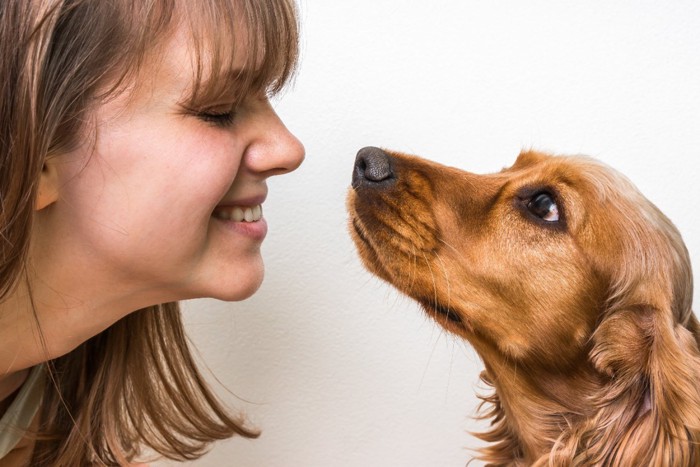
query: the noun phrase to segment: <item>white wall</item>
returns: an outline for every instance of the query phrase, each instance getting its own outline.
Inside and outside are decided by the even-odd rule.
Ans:
[[[700,5],[694,1],[611,1],[303,0],[304,56],[295,87],[276,105],[281,115],[306,145],[307,160],[298,173],[270,181],[270,197],[264,209],[271,229],[264,246],[268,276],[259,293],[247,302],[230,304],[199,300],[186,306],[190,334],[215,376],[241,400],[222,392],[230,404],[245,411],[264,434],[258,441],[236,439],[219,444],[195,466],[291,467],[443,467],[463,466],[470,456],[468,448],[480,444],[467,432],[480,426],[471,419],[476,409],[480,362],[469,346],[443,333],[411,303],[362,270],[347,232],[344,202],[356,150],[370,144],[414,153],[475,172],[492,172],[511,164],[522,147],[594,155],[626,173],[681,229],[698,271],[700,267]]]

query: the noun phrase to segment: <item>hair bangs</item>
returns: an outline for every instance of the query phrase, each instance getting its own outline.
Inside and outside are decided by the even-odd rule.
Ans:
[[[205,0],[185,3],[186,16],[191,32],[195,65],[192,90],[186,101],[194,108],[234,96],[234,104],[251,95],[262,94],[269,96],[279,93],[292,78],[297,66],[299,51],[298,45],[299,29],[296,7],[292,0],[270,0],[263,2],[252,0]]]

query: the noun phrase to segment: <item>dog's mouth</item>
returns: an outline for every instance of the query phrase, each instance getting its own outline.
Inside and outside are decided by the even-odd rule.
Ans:
[[[429,316],[446,329],[452,331],[458,330],[463,332],[468,330],[468,326],[456,311],[449,307],[436,302],[433,300],[427,300],[423,299],[418,301]]]

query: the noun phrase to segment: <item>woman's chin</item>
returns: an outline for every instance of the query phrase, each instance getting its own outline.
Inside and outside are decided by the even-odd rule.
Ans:
[[[260,287],[262,283],[264,275],[261,270],[261,273],[256,275],[246,275],[246,277],[240,277],[233,281],[223,281],[215,286],[212,286],[209,292],[206,296],[224,301],[240,301],[251,297]]]
[[[223,291],[215,295],[212,293],[211,297],[219,300],[231,302],[241,301],[249,298],[259,289],[261,282],[258,284],[242,290],[239,288],[236,290]]]
[[[204,273],[193,274],[184,281],[168,288],[171,294],[168,301],[185,300],[203,298],[211,298],[226,301],[240,301],[251,297],[260,287],[263,281],[265,269],[261,258],[258,254],[256,258],[247,258],[249,261],[232,261],[215,268],[210,268]]]

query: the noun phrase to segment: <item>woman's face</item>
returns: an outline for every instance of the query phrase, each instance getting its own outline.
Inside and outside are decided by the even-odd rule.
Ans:
[[[57,175],[58,197],[51,205],[38,211],[33,261],[40,280],[59,290],[77,290],[73,286],[120,293],[138,307],[173,300],[206,296],[229,300],[247,299],[259,286],[264,275],[260,247],[268,227],[261,213],[267,193],[266,178],[295,170],[304,158],[304,147],[284,126],[263,94],[242,101],[234,115],[225,115],[234,100],[235,82],[232,86],[232,96],[213,104],[203,115],[182,105],[193,83],[193,60],[184,34],[176,34],[157,61],[141,73],[143,82],[135,89],[99,106],[95,111],[96,138],[73,152],[49,159],[46,167]]]

